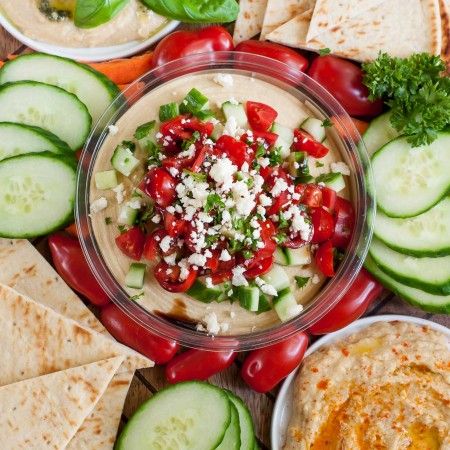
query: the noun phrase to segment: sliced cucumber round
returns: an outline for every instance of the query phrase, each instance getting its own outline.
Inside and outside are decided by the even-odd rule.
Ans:
[[[22,124],[7,122],[0,122],[0,161],[7,158],[23,154],[47,151],[58,154],[70,154],[73,152],[68,145],[53,134],[41,128]]]
[[[428,312],[450,314],[450,295],[434,295],[412,287],[407,286],[395,280],[379,268],[370,256],[368,256],[365,261],[364,265],[367,270],[384,285],[389,289],[401,297],[409,303],[422,309]]]
[[[401,253],[419,257],[426,256],[434,257],[450,255],[450,198],[446,197],[435,206],[426,212],[415,217],[405,219],[388,217],[378,210],[375,220],[374,231],[375,236],[382,241],[388,246]]]
[[[408,143],[405,137],[398,138],[388,143],[372,156],[372,167],[378,207],[387,215],[391,217],[411,217],[416,216],[430,209],[446,195],[450,188],[450,133],[439,133],[438,138],[430,145],[414,148]]]
[[[370,157],[373,154],[386,144],[399,136],[398,131],[393,128],[390,122],[390,111],[372,120],[369,125],[363,136],[363,141]]]
[[[37,126],[53,133],[68,144],[73,151],[77,150],[83,146],[90,130],[92,119],[85,105],[74,95],[58,87],[34,81],[19,81],[21,82],[8,83],[0,86],[0,121],[15,122],[23,124]]]
[[[73,210],[75,198],[76,176],[76,163],[73,158],[53,154],[49,152],[43,152],[17,156],[3,160],[0,164],[0,236],[12,238],[29,238],[47,234],[63,226],[73,219]]]
[[[216,450],[240,450],[241,438],[240,423],[238,411],[234,404],[230,399],[231,415],[231,420],[223,439],[219,446],[216,447]]]
[[[240,398],[236,396],[230,391],[226,391],[229,398],[236,408],[239,416],[240,434],[240,442],[241,440],[240,450],[253,450],[256,443],[254,426],[252,417],[249,410],[245,404]]]
[[[87,107],[95,123],[116,96],[120,94],[120,90],[109,78],[87,65],[62,57],[40,53],[31,53],[19,57],[7,62],[0,70],[0,84],[25,80],[29,80],[41,82],[56,86],[76,95]]]
[[[115,449],[120,450],[152,450],[157,448],[179,450],[211,450],[217,448],[223,440],[232,418],[231,404],[225,392],[207,383],[201,382],[183,382],[160,391],[143,404],[128,422],[118,439]]]
[[[399,253],[391,249],[375,238],[371,243],[370,254],[377,265],[385,272],[396,280],[409,286],[417,288],[433,294],[443,295],[450,294],[450,256],[434,258],[425,257],[419,258]]]

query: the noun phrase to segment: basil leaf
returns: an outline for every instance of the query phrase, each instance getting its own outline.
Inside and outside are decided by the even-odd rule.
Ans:
[[[109,21],[121,11],[127,4],[130,0],[77,0],[74,18],[75,25],[80,28],[93,28]]]
[[[236,20],[239,11],[239,7],[236,0],[141,0],[145,5],[160,15],[184,22],[199,23],[219,23],[223,22],[227,23]]]

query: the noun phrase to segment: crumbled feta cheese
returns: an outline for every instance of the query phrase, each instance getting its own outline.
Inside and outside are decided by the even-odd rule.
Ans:
[[[238,128],[236,119],[234,116],[230,116],[227,120],[224,127],[223,134],[224,135],[228,135],[232,137],[236,137],[237,132]]]
[[[163,134],[161,132],[157,132],[155,135],[156,139],[160,139],[163,138]]]
[[[188,261],[190,264],[199,266],[201,267],[205,265],[206,263],[206,259],[207,259],[204,255],[196,253],[194,253],[189,256]]]
[[[235,318],[236,314],[234,311],[230,311],[230,317],[231,319]]]
[[[231,160],[227,158],[223,158],[217,160],[211,167],[209,174],[210,177],[219,185],[220,189],[225,191],[230,189],[233,182],[233,176],[237,170],[237,166],[233,164]]]
[[[179,173],[178,169],[175,168],[175,167],[171,167],[168,169],[170,174],[174,177],[177,177],[178,173]]]
[[[180,152],[177,156],[177,157],[182,158],[191,158],[195,155],[196,149],[195,145],[193,144],[191,144],[188,148],[187,150]]]
[[[233,275],[232,278],[232,284],[235,286],[248,286],[248,282],[244,275],[243,275],[246,270],[247,269],[243,266],[237,266],[231,270]]]
[[[139,209],[140,209],[142,205],[141,204],[141,200],[138,198],[130,200],[126,203],[129,208],[138,210]]]
[[[269,159],[264,157],[259,157],[257,161],[260,166],[264,168],[270,165],[270,160]]]
[[[290,306],[286,312],[287,316],[287,318],[293,318],[297,316],[303,311],[303,306],[300,304],[296,304],[298,305],[292,305],[291,308]]]
[[[118,133],[119,129],[119,127],[115,125],[110,125],[109,124],[108,129],[109,134],[114,135],[116,135]]]
[[[206,277],[205,280],[205,284],[207,288],[213,288],[214,286],[212,282],[212,278],[210,277]]]
[[[106,198],[104,197],[100,197],[92,202],[90,206],[90,213],[93,214],[94,214],[105,209],[106,208],[108,204]]]
[[[259,201],[261,205],[265,207],[266,206],[270,206],[272,203],[272,199],[266,195],[265,194],[261,194],[259,198]]]
[[[249,190],[247,183],[244,181],[238,181],[232,184],[232,190],[233,198],[236,204],[236,210],[238,214],[244,216],[248,216],[252,211],[256,205],[253,194]]]
[[[310,238],[312,233],[312,225],[305,221],[304,215],[303,217],[299,210],[297,214],[296,212],[293,216],[291,224],[291,229],[300,233],[300,235],[301,239],[305,241],[309,241]]]
[[[123,183],[121,183],[112,189],[116,196],[117,203],[120,204],[123,202],[125,193],[125,189]]]
[[[179,277],[181,281],[182,281],[186,280],[189,275],[189,270],[190,266],[186,258],[185,258],[180,261],[179,260],[178,266],[181,268]]]
[[[197,330],[204,331],[206,331],[210,334],[214,335],[219,333],[221,329],[221,327],[218,321],[217,316],[215,312],[209,312],[204,316],[202,320],[205,324],[206,326],[206,330],[204,328],[202,324],[198,324],[197,326]]]
[[[335,163],[331,163],[330,167],[332,172],[335,173],[340,173],[343,175],[349,176],[350,174],[350,170],[348,166],[348,165],[343,162],[337,162]]]
[[[234,82],[233,78],[231,74],[225,74],[219,73],[214,76],[213,80],[215,83],[220,85],[226,88],[229,88],[233,86]]]
[[[168,206],[166,209],[166,211],[170,214],[175,214],[176,211],[174,207],[172,206]]]
[[[233,294],[233,289],[230,289],[227,293],[227,294],[230,298]]]
[[[169,236],[165,236],[161,241],[159,245],[161,249],[164,253],[168,251],[170,248],[172,244],[172,238]]]
[[[288,185],[284,179],[282,178],[277,178],[273,187],[271,191],[272,196],[276,197],[280,195],[280,194],[288,189]]]
[[[268,295],[273,296],[278,296],[278,293],[276,289],[271,285],[266,283],[262,278],[258,277],[255,277],[255,282],[262,292]]]
[[[318,284],[320,281],[320,277],[316,274],[314,274],[311,280],[313,284]]]
[[[156,224],[160,223],[161,219],[161,216],[159,214],[155,214],[152,218],[151,221]]]
[[[176,259],[177,255],[175,251],[174,253],[173,253],[169,255],[164,257],[164,261],[169,265],[172,266],[176,264]]]

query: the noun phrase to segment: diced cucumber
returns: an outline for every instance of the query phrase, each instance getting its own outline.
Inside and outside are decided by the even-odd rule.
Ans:
[[[141,263],[131,263],[127,274],[125,278],[125,282],[126,286],[132,288],[139,289],[143,288],[146,269],[146,265]]]
[[[367,270],[385,286],[411,304],[429,312],[448,314],[450,313],[450,295],[434,295],[412,287],[407,286],[395,280],[379,268],[370,256],[368,256],[365,261],[364,265]]]
[[[155,120],[148,122],[138,126],[134,134],[135,139],[137,140],[139,145],[142,149],[147,151],[152,150],[157,143],[156,135],[157,131],[157,125]]]
[[[316,141],[321,142],[325,141],[326,135],[326,131],[322,121],[316,118],[312,117],[308,117],[300,126],[300,128],[310,134]]]
[[[135,158],[131,150],[123,144],[119,144],[116,148],[111,158],[111,163],[114,168],[119,172],[128,177],[132,172],[139,164],[139,159]]]
[[[229,294],[230,290],[232,290],[232,285],[230,281],[226,281],[219,284],[215,285],[215,288],[222,290],[216,300],[217,302],[221,302],[229,299],[230,295]]]
[[[296,177],[305,174],[305,172],[309,174],[308,159],[306,152],[296,151],[290,153],[286,160],[288,164],[288,169],[291,176]]]
[[[260,291],[259,288],[255,286],[238,286],[233,289],[233,297],[238,300],[240,304],[243,308],[253,312],[259,311],[258,310]]]
[[[273,307],[281,321],[285,322],[297,316],[301,313],[303,309],[302,305],[297,304],[296,300],[289,288],[279,293],[278,297],[274,297],[273,302]]]
[[[289,266],[304,265],[311,263],[311,253],[309,245],[305,245],[296,249],[292,249],[281,247],[277,247],[275,254],[275,262],[281,265]]]
[[[366,147],[369,156],[373,155],[377,151],[386,144],[397,137],[399,135],[398,131],[393,128],[390,122],[390,111],[372,120],[369,125],[363,136],[363,141]]]
[[[341,190],[345,189],[346,184],[343,175],[340,173],[332,173],[334,172],[326,174],[319,175],[316,179],[316,183],[324,183],[326,187],[328,187],[332,189],[336,192],[340,192]]]
[[[115,170],[106,170],[108,171],[104,171],[95,173],[95,184],[97,189],[103,190],[107,189],[111,189],[117,186],[118,182],[116,172]]]
[[[69,146],[55,135],[41,128],[22,124],[7,122],[0,122],[0,161],[4,159],[22,154],[27,154],[31,153],[47,151],[58,154],[73,154]]]
[[[288,265],[286,256],[284,252],[284,248],[282,247],[277,247],[275,252],[274,259],[275,263],[286,266],[287,265]]]
[[[0,164],[0,236],[14,238],[30,238],[47,234],[63,226],[73,219],[73,210],[75,199],[76,175],[76,161],[72,158],[47,152],[16,156],[3,160]]]
[[[239,418],[240,432],[240,442],[241,440],[240,450],[253,450],[256,441],[253,420],[249,410],[243,401],[238,397],[229,391],[225,391],[229,398],[236,408],[238,413]]]
[[[177,103],[173,102],[166,104],[160,106],[159,111],[159,119],[162,123],[163,122],[167,121],[176,117],[179,115],[179,107]]]
[[[288,276],[286,272],[283,268],[276,264],[274,264],[270,271],[260,277],[267,283],[274,287],[278,292],[284,290],[290,286],[290,281]]]
[[[226,431],[223,439],[221,443],[216,448],[216,450],[240,450],[241,438],[240,424],[238,410],[234,404],[230,399],[231,415],[231,420],[229,425]]]
[[[236,121],[237,127],[246,130],[249,128],[246,112],[243,103],[236,104],[228,101],[222,104],[222,110],[225,117],[228,121],[233,116]]]
[[[120,93],[119,87],[106,76],[87,65],[79,63],[70,59],[42,53],[30,53],[6,62],[0,71],[0,84],[28,80],[36,81],[59,87],[77,96],[80,101],[87,107],[94,123],[98,120],[105,110]]]
[[[211,120],[216,119],[214,112],[208,109],[207,109],[196,112],[194,115],[202,121],[206,122],[210,122]]]
[[[191,287],[186,293],[188,295],[202,302],[206,303],[210,303],[214,301],[217,301],[219,297],[223,294],[222,288],[218,284],[212,288],[207,287],[203,282],[197,279]]]
[[[125,225],[134,225],[136,222],[139,210],[137,209],[132,208],[126,204],[122,205],[121,205],[118,216],[117,221],[118,224]]]
[[[208,98],[195,88],[192,88],[188,93],[182,102],[180,106],[180,112],[185,113],[189,113],[194,114],[201,110],[208,105]]]
[[[258,311],[255,313],[259,314],[272,310],[272,306],[270,301],[269,300],[266,295],[261,292],[260,293],[259,298]]]
[[[391,249],[375,238],[372,242],[369,252],[375,263],[386,273],[398,281],[408,286],[415,287],[424,291],[435,294],[442,295],[450,294],[450,256],[433,258],[427,257],[419,258],[399,253]]]
[[[214,125],[214,128],[211,134],[211,138],[215,140],[218,140],[220,136],[222,136],[224,132],[224,126],[222,123],[218,122],[218,123]]]
[[[22,81],[0,85],[0,122],[13,122],[40,127],[53,133],[70,146],[72,150],[79,150],[84,144],[91,127],[92,120],[87,108],[76,96],[58,87],[34,81]]]
[[[294,137],[294,131],[290,128],[275,122],[272,126],[272,132],[278,135],[278,138],[274,146],[281,148],[281,155],[284,160],[289,156],[291,147]]]
[[[430,145],[414,148],[408,143],[405,137],[398,138],[388,143],[372,156],[372,165],[377,203],[380,210],[390,217],[411,217],[416,216],[430,209],[444,197],[449,192],[450,184],[450,133],[442,132]]]
[[[217,448],[221,443],[231,422],[231,404],[225,392],[207,383],[199,382],[184,382],[165,388],[154,395],[141,406],[125,426],[116,444],[118,450],[168,449],[173,447],[185,450],[209,450]]]

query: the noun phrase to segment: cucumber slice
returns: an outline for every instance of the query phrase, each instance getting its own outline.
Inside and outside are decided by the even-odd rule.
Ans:
[[[261,292],[260,293],[259,297],[258,310],[255,312],[258,314],[272,310],[272,306],[271,303],[266,296],[266,295]]]
[[[325,141],[326,135],[326,131],[322,121],[316,118],[312,117],[308,117],[300,126],[300,128],[310,134],[316,141],[321,142]]]
[[[316,183],[324,183],[326,187],[328,187],[332,189],[336,192],[340,192],[341,190],[345,189],[345,181],[343,175],[340,173],[330,173],[326,174],[322,174],[316,178]]]
[[[290,281],[288,276],[285,270],[280,266],[275,264],[267,274],[260,276],[264,281],[274,287],[278,292],[290,287]]]
[[[139,159],[135,158],[132,151],[126,146],[120,143],[116,148],[111,158],[111,163],[114,168],[119,172],[128,177],[132,172],[139,164]]]
[[[38,127],[8,122],[0,122],[0,161],[4,159],[22,154],[27,154],[31,153],[47,151],[58,154],[71,154],[72,151],[68,145],[53,134]]]
[[[282,247],[277,247],[275,254],[275,262],[278,264],[288,266],[305,265],[311,263],[311,253],[309,245],[306,245],[296,249],[290,249]]]
[[[276,264],[287,266],[288,264],[287,258],[283,247],[277,247],[275,252],[274,259],[275,263],[278,263]]]
[[[241,437],[240,422],[238,411],[234,403],[230,400],[231,415],[231,419],[230,424],[226,431],[223,439],[219,446],[216,447],[216,450],[240,450],[241,441]]]
[[[429,145],[413,149],[404,137],[397,138],[384,146],[372,156],[372,165],[378,208],[391,217],[411,217],[416,216],[430,209],[446,195],[450,187],[450,133],[439,133],[437,139]]]
[[[228,101],[222,104],[222,110],[225,117],[228,121],[233,116],[236,121],[237,127],[246,130],[249,128],[246,112],[243,104],[239,103],[239,104],[230,103],[232,102]]]
[[[173,102],[163,105],[161,105],[159,111],[159,119],[162,123],[163,122],[167,121],[176,117],[179,115],[179,107],[177,103]]]
[[[27,80],[36,81],[59,87],[77,96],[80,101],[87,107],[94,123],[98,120],[105,110],[120,93],[119,88],[106,76],[87,65],[79,63],[67,58],[40,53],[30,53],[7,62],[0,71],[0,84]],[[50,98],[46,101],[51,103]]]
[[[226,393],[229,399],[233,404],[236,408],[238,413],[240,430],[240,450],[253,450],[255,443],[256,443],[254,426],[252,417],[249,410],[245,404],[240,398],[236,396],[231,392],[226,390]]]
[[[146,269],[146,265],[141,263],[131,263],[127,274],[125,278],[125,282],[126,286],[132,288],[139,289],[143,288]]]
[[[408,286],[415,287],[429,293],[441,295],[450,294],[450,256],[431,258],[427,257],[419,258],[399,253],[384,245],[381,241],[374,239],[371,244],[370,250],[370,254],[375,263],[386,273],[398,281],[403,283]]]
[[[364,265],[367,270],[384,285],[389,289],[401,297],[407,302],[428,312],[448,314],[450,313],[450,295],[434,295],[412,287],[407,286],[395,280],[379,268],[370,256],[368,256],[365,261]]]
[[[297,304],[296,300],[289,288],[281,292],[280,292],[278,296],[273,299],[273,306],[277,314],[282,322],[285,322],[297,316],[301,313],[303,309],[302,305]]]
[[[91,117],[86,107],[75,95],[55,86],[32,81],[22,81],[20,82],[8,83],[0,86],[0,121],[5,121],[37,126],[53,133],[68,144],[74,151],[83,146],[90,130],[92,121]]]
[[[208,105],[208,98],[195,88],[192,88],[188,93],[182,102],[180,106],[180,112],[185,113],[189,113],[194,114],[198,112]]]
[[[197,279],[188,291],[186,291],[186,294],[202,302],[206,303],[210,303],[218,300],[223,293],[223,291],[219,284],[212,288],[208,288],[203,282]]]
[[[117,186],[118,182],[117,180],[117,176],[115,170],[106,170],[108,171],[104,171],[95,173],[95,184],[97,189],[103,190],[107,189],[111,189]]]
[[[0,236],[14,238],[30,238],[47,234],[62,227],[73,219],[73,210],[75,199],[76,175],[76,162],[73,158],[47,152],[16,156],[3,160],[0,164]]]
[[[373,155],[377,151],[386,144],[399,136],[398,131],[393,128],[390,122],[390,112],[387,112],[371,121],[369,126],[363,136],[363,141],[369,156]]]
[[[117,220],[117,223],[123,225],[134,225],[137,219],[139,209],[136,209],[132,208],[126,204],[121,206],[119,212]]]
[[[446,197],[434,207],[426,212],[415,217],[406,219],[390,218],[378,210],[375,220],[374,232],[375,236],[387,245],[398,252],[418,257],[427,256],[433,257],[450,255],[450,198]]]
[[[140,147],[144,150],[149,150],[153,149],[156,144],[157,146],[157,141],[156,136],[157,130],[156,121],[155,120],[148,122],[138,126],[134,134],[135,139],[137,140]]]
[[[260,292],[259,288],[255,286],[238,286],[233,289],[233,298],[239,301],[240,305],[244,308],[250,311],[254,312],[258,311],[259,300]]]
[[[289,156],[291,146],[293,142],[294,137],[294,133],[292,129],[276,122],[272,126],[272,132],[278,135],[278,138],[275,144],[275,147],[281,147],[281,155],[284,160]]]
[[[201,382],[185,382],[171,386],[160,391],[144,403],[137,411],[125,426],[116,444],[117,450],[139,450],[160,448],[162,449],[177,448],[185,450],[211,450],[220,445],[231,422],[231,404],[225,392],[207,383]]]

